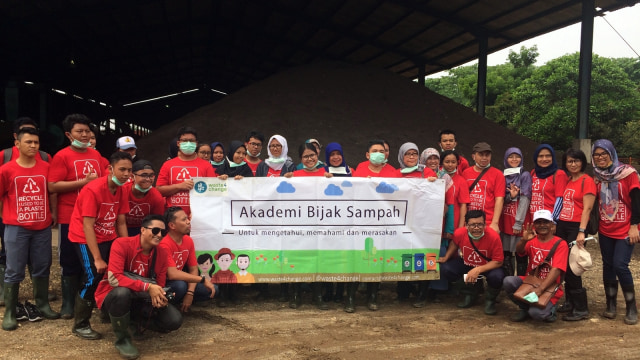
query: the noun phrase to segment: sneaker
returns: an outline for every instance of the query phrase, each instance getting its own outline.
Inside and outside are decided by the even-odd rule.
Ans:
[[[18,302],[16,306],[16,320],[21,321],[28,320],[28,315],[24,306],[22,303]]]
[[[28,316],[28,320],[31,322],[39,321],[44,319],[44,318],[41,313],[37,308],[37,307],[28,301],[25,301],[24,307]]]

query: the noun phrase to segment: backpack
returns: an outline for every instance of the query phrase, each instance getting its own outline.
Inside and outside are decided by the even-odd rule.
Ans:
[[[12,152],[13,148],[8,148],[4,150],[4,156],[2,164],[4,164],[10,162],[12,157]],[[40,156],[43,161],[47,162],[49,161],[49,157],[47,153],[43,151],[39,150],[39,152]]]

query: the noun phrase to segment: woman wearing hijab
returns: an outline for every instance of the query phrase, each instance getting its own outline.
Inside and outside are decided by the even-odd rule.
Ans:
[[[274,177],[283,176],[288,173],[295,171],[296,166],[288,156],[288,147],[286,139],[280,135],[274,135],[269,139],[268,146],[268,158],[259,164],[256,171],[256,177]]]
[[[563,204],[556,230],[556,235],[568,242],[568,246],[575,239],[577,247],[583,247],[586,229],[595,200],[596,192],[596,186],[593,179],[584,173],[587,165],[587,160],[583,150],[569,149],[564,153],[562,161],[563,168],[570,177],[563,196]],[[576,321],[588,319],[589,315],[586,290],[583,286],[582,279],[572,271],[571,266],[567,266],[565,274],[565,303],[558,308],[558,312],[569,312],[562,319],[566,321]]]
[[[616,304],[618,288],[618,280],[622,289],[626,306],[625,324],[635,325],[638,320],[633,277],[629,269],[629,263],[635,244],[640,242],[638,227],[640,220],[640,184],[637,171],[634,167],[619,163],[617,153],[611,141],[603,138],[594,142],[591,153],[593,158],[595,180],[598,200],[596,204],[599,208],[600,219],[598,234],[603,263],[603,277],[606,299],[606,309],[602,315],[606,318],[614,319],[616,315]]]
[[[519,277],[525,275],[528,263],[528,257],[515,255],[516,269],[514,267],[514,256],[516,246],[522,235],[522,231],[523,225],[527,217],[531,199],[532,185],[532,178],[529,172],[524,171],[523,164],[523,156],[521,150],[516,147],[510,147],[505,153],[503,162],[504,166],[504,173],[506,185],[504,205],[502,215],[500,219],[500,232],[504,254],[503,268],[506,276],[514,276],[514,269]]]
[[[568,179],[567,173],[558,170],[554,149],[549,144],[541,144],[535,149],[533,158],[535,167],[531,174],[532,176],[532,190],[529,210],[532,219],[534,213],[539,210],[549,210],[552,214],[553,219],[556,223],[562,206],[562,198]]]
[[[226,160],[216,171],[220,179],[225,180],[229,177],[232,177],[237,180],[241,179],[244,177],[253,177],[253,172],[244,160],[246,156],[246,148],[243,142],[235,140],[231,142],[227,155]]]
[[[221,166],[224,164],[225,154],[224,150],[224,146],[219,142],[213,142],[210,144],[211,150],[211,157],[210,162],[215,170],[216,170]]]
[[[424,163],[420,163],[420,153],[416,144],[409,142],[402,144],[398,152],[398,160],[400,167],[398,170],[398,177],[411,178],[433,178],[430,180],[435,180],[436,174],[433,169],[424,165]],[[439,153],[436,162],[439,163]]]

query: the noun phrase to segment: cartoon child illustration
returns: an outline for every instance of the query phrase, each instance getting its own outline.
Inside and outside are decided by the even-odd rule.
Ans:
[[[197,257],[197,261],[200,275],[204,275],[207,280],[210,281],[215,270],[215,266],[213,263],[213,258],[211,254],[207,253],[203,253]]]
[[[253,275],[247,272],[247,267],[248,269],[250,262],[250,257],[246,254],[242,254],[237,256],[236,263],[239,269],[238,273],[235,274],[238,283],[255,283],[255,279]]]
[[[212,282],[216,284],[233,283],[238,283],[234,273],[229,269],[232,263],[236,256],[232,252],[229,248],[221,248],[218,252],[214,257],[217,262],[219,269],[212,277]]]

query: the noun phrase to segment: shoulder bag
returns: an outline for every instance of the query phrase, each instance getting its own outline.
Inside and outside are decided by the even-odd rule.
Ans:
[[[539,288],[544,281],[539,276],[540,269],[544,266],[548,267],[550,272],[551,268],[550,261],[558,245],[565,240],[559,239],[554,245],[543,262],[537,266],[533,273],[526,276],[523,280],[522,284],[513,295],[515,299],[539,308],[545,308],[551,299],[555,294],[561,285],[554,282],[555,283],[550,284],[548,288],[538,297],[538,301],[535,303],[531,303],[523,298],[538,288]]]

